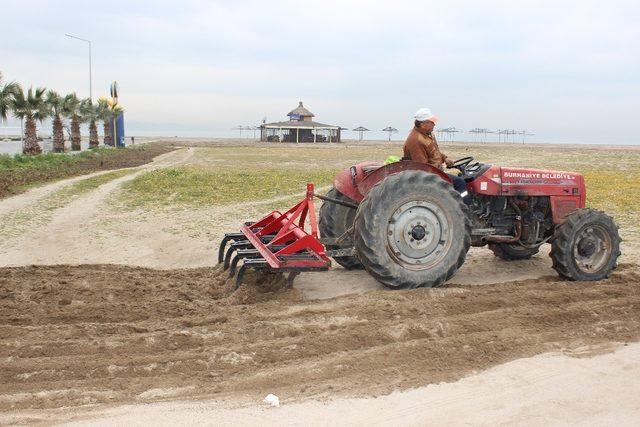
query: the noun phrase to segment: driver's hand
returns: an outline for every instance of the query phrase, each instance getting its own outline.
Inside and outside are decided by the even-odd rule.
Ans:
[[[452,167],[454,163],[455,162],[448,158],[446,158],[445,161],[446,166],[450,168]]]

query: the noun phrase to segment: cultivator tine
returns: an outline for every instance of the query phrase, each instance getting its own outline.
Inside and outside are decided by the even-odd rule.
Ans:
[[[261,254],[258,250],[250,246],[248,248],[238,249],[236,255],[230,260],[229,265],[229,277],[234,277],[239,261],[243,259],[254,259],[261,258]],[[283,245],[275,245],[271,247],[272,251],[276,252],[284,247]],[[266,261],[263,258],[262,261]]]
[[[235,242],[230,245],[224,257],[223,266],[224,270],[227,270],[229,268],[230,262],[234,252],[237,250],[246,249],[250,249],[252,246],[250,242],[246,241],[238,241],[240,242]]]
[[[235,274],[238,262],[242,259],[247,258],[256,258],[260,257],[260,253],[255,249],[240,249],[230,262],[229,273],[229,277],[233,277]]]
[[[224,259],[225,250],[226,244],[230,241],[241,241],[239,240],[245,241],[247,240],[246,236],[240,232],[238,233],[226,233],[221,242],[219,247],[218,258],[218,263],[223,263]]]
[[[236,291],[239,288],[245,273],[248,267],[246,266],[248,265],[243,264],[238,271],[238,273],[236,277],[235,288]]]
[[[294,279],[301,273],[298,271],[291,271],[288,275],[286,281],[286,286],[289,290],[290,289],[293,287],[293,283]]]
[[[249,269],[262,270],[270,267],[264,259],[246,259],[242,266],[239,268],[238,273],[236,280],[235,289],[238,289],[242,282],[245,272]]]

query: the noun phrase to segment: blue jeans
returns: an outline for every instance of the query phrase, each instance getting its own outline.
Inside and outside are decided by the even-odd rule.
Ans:
[[[451,179],[455,190],[461,194],[466,193],[467,189],[466,183],[464,179],[457,175],[447,174]],[[463,202],[467,205],[471,203],[470,195],[466,194],[463,197]]]

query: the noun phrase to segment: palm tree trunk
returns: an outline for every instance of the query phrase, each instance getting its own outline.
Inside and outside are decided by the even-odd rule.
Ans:
[[[26,117],[25,130],[25,137],[23,145],[23,154],[34,155],[41,154],[42,150],[38,143],[37,138],[36,123],[33,117]]]
[[[55,115],[53,122],[53,151],[57,153],[64,152],[65,149],[64,144],[64,135],[62,122],[59,116]]]
[[[94,119],[92,119],[91,118],[89,127],[90,133],[89,144],[89,148],[93,149],[94,148],[98,148],[99,143],[98,134],[96,123]]]
[[[71,149],[74,151],[81,151],[81,145],[80,124],[77,116],[73,116],[71,122]]]
[[[111,121],[109,120],[105,120],[104,123],[104,144],[108,146],[113,146],[112,130]]]

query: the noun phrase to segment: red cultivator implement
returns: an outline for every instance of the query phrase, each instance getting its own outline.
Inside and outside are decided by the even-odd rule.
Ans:
[[[219,247],[218,261],[223,264],[225,270],[229,268],[231,277],[237,273],[236,288],[240,285],[247,269],[254,269],[261,272],[288,273],[287,282],[290,287],[296,275],[303,271],[317,271],[328,270],[331,264],[330,259],[318,237],[318,228],[313,200],[314,194],[314,184],[307,184],[307,191],[304,199],[284,213],[274,211],[258,221],[245,223],[240,229],[240,233],[226,233]],[[304,230],[308,218],[310,231]]]

